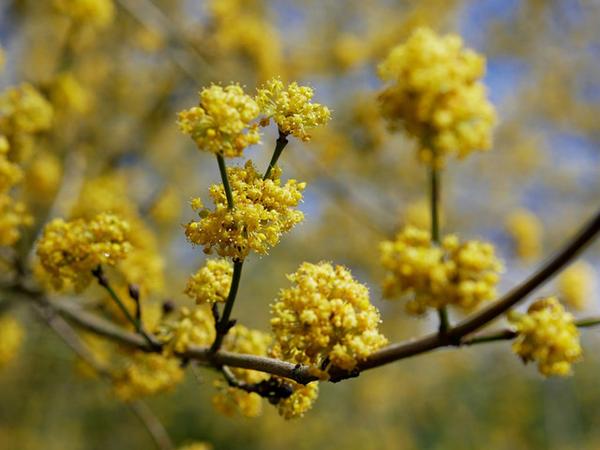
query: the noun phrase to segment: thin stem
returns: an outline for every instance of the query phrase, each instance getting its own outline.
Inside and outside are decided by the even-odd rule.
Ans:
[[[220,173],[225,192],[227,200],[228,208],[233,210],[234,204],[231,188],[229,182],[225,163],[224,158],[220,153],[216,155]]]
[[[600,317],[591,317],[593,318],[588,318],[582,319],[575,321],[576,326],[580,328],[591,327],[598,325],[600,325]]]
[[[157,346],[157,342],[150,337],[143,328],[140,321],[133,317],[111,285],[108,279],[104,273],[102,267],[99,266],[91,272],[97,280],[99,285],[103,287],[108,293],[110,297],[117,305],[127,319],[134,327],[137,333],[143,336],[150,346]]]
[[[216,336],[210,350],[213,353],[217,352],[220,348],[224,338],[235,322],[230,320],[230,316],[234,305],[237,294],[243,266],[243,261],[238,260],[234,260],[234,267],[230,290],[229,291],[225,306],[222,313],[219,321],[215,324],[216,332]]]
[[[263,180],[266,180],[270,175],[272,171],[276,165],[279,158],[284,149],[288,143],[287,134],[279,130],[279,136],[276,141],[276,145],[272,157],[270,161],[267,169],[263,177]]]
[[[432,242],[438,245],[440,241],[439,209],[440,205],[440,175],[435,159],[430,167],[430,196],[431,218],[431,234]],[[446,306],[442,306],[437,310],[439,321],[439,334],[445,334],[449,327],[449,321]]]

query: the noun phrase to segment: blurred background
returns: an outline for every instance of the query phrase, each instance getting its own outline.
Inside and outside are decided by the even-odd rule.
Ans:
[[[196,150],[192,141],[177,130],[175,113],[196,103],[198,89],[213,82],[241,82],[249,92],[272,75],[315,87],[315,100],[333,109],[333,120],[308,143],[292,140],[280,161],[284,177],[309,182],[301,208],[307,218],[265,257],[249,257],[234,314],[243,324],[268,331],[268,305],[300,262],[327,260],[350,267],[355,277],[369,286],[373,302],[382,312],[384,333],[393,342],[435,330],[435,317],[407,318],[402,302],[382,301],[378,244],[405,223],[427,226],[427,173],[417,161],[414,143],[400,133],[390,134],[378,114],[376,65],[418,25],[462,35],[466,45],[488,56],[486,83],[500,118],[492,151],[449,163],[443,175],[443,231],[493,241],[506,266],[500,291],[515,285],[562,245],[596,210],[600,203],[600,2],[595,0],[343,0],[89,0],[90,9],[77,14],[60,0],[0,0],[0,42],[6,60],[0,88],[28,81],[48,97],[56,111],[53,127],[35,140],[35,156],[27,167],[23,195],[36,219],[19,244],[26,249],[48,217],[68,216],[83,202],[100,209],[106,197],[136,206],[136,217],[144,224],[149,253],[162,260],[148,291],[149,301],[159,303],[168,298],[183,304],[185,279],[203,263],[203,252],[186,243],[182,225],[194,217],[188,202],[193,195],[208,201],[207,188],[219,179],[214,157]],[[532,366],[523,366],[506,342],[432,353],[374,370],[339,384],[322,384],[320,398],[304,419],[286,422],[267,404],[262,418],[222,417],[211,407],[211,374],[189,372],[175,391],[146,400],[178,446],[193,441],[207,441],[217,449],[543,449],[600,449],[600,330],[588,329],[581,334],[585,357],[572,378],[544,380]],[[13,311],[25,327],[26,339],[18,357],[0,370],[0,449],[131,449],[154,448],[143,426],[101,380],[80,374],[73,354],[22,304]],[[600,312],[598,287],[600,244],[588,248],[574,284],[587,287],[586,294],[569,300],[569,280],[549,283],[536,294],[559,293],[578,317]],[[271,127],[247,156],[265,168],[277,135]],[[92,300],[97,291],[85,293]]]

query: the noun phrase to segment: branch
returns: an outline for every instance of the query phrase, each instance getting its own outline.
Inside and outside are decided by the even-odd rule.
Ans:
[[[498,317],[524,298],[554,275],[582,250],[600,231],[600,211],[563,249],[526,280],[492,305],[447,331],[445,335],[431,334],[415,340],[390,345],[375,352],[359,364],[353,372],[346,372],[335,368],[329,369],[330,381],[335,382],[358,375],[360,372],[443,347],[470,344],[464,337],[482,327]],[[209,347],[192,346],[185,352],[178,355],[182,358],[219,366],[227,366],[255,370],[290,379],[303,385],[319,379],[311,367],[287,362],[272,358],[228,352],[222,350],[212,353]],[[67,302],[49,302],[41,292],[17,286],[13,291],[39,303],[50,307],[72,322],[83,328],[127,346],[147,352],[160,352],[161,348],[150,345],[139,335],[124,330]],[[600,325],[600,318],[578,320],[577,325],[581,327]]]
[[[46,323],[67,346],[82,360],[104,379],[110,382],[113,380],[109,370],[98,362],[93,355],[81,340],[77,334],[63,318],[55,314],[51,308],[35,305],[36,311]],[[128,407],[138,418],[154,442],[158,450],[173,450],[174,446],[165,428],[146,403],[141,400],[137,400],[127,403]]]

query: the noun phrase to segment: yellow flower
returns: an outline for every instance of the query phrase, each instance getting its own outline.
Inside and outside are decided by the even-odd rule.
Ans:
[[[209,254],[214,248],[219,256],[236,258],[242,260],[252,251],[263,254],[278,243],[282,234],[303,220],[303,213],[294,209],[302,199],[301,191],[305,188],[305,184],[292,179],[281,185],[279,169],[272,171],[271,177],[264,181],[250,160],[244,167],[231,168],[227,169],[235,207],[232,209],[228,208],[225,192],[222,185],[213,185],[210,189],[210,195],[215,205],[214,210],[202,209],[198,211],[200,219],[187,224],[185,232],[188,239],[194,244],[204,246],[204,251]],[[202,203],[198,198],[192,201],[192,207],[203,208]]]
[[[96,28],[101,28],[105,27],[111,23],[113,19],[115,11],[113,0],[54,0],[54,6],[58,12],[70,18],[76,24],[82,26],[88,26]]]
[[[10,196],[0,193],[0,246],[10,246],[16,243],[20,237],[20,228],[24,226],[30,226],[33,222],[32,217],[27,213],[27,209],[24,203],[18,201],[14,201]]]
[[[530,211],[523,209],[518,209],[510,214],[506,221],[506,226],[507,230],[514,241],[517,255],[522,259],[528,261],[536,258],[540,256],[542,246],[543,226],[537,216]]]
[[[66,222],[62,219],[55,219],[45,226],[43,233],[37,245],[37,252],[41,265],[55,288],[60,290],[72,286],[78,291],[84,289],[92,279],[92,270],[100,264],[113,265],[125,258],[131,247],[128,240],[129,224],[112,214],[101,214],[90,220],[78,219]]]
[[[23,82],[20,86],[7,89],[0,97],[0,131],[8,136],[24,133],[30,134],[49,129],[52,123],[53,115],[53,109],[49,102],[31,85]]]
[[[11,144],[11,159],[15,161],[24,161],[29,159],[34,144],[33,137],[36,133],[48,130],[53,122],[54,114],[52,106],[34,87],[26,82],[17,87],[12,87],[4,91],[0,96],[0,135],[4,135]]]
[[[20,166],[12,162],[8,158],[8,153],[10,146],[8,141],[5,136],[0,135],[0,194],[7,193],[10,189],[21,181],[23,177],[23,172]]]
[[[62,177],[62,168],[60,160],[53,153],[45,152],[39,152],[31,162],[26,172],[24,184],[28,195],[28,199],[37,203],[45,203],[52,199],[58,190]]]
[[[14,359],[21,347],[24,335],[24,330],[21,324],[17,320],[10,316],[2,316],[0,319],[0,341],[3,345],[0,345],[0,369]]]
[[[282,80],[274,77],[257,90],[256,100],[266,118],[262,123],[266,125],[271,117],[282,133],[294,135],[304,141],[310,140],[309,130],[327,123],[332,115],[326,106],[311,102],[314,92],[312,88],[305,86],[300,86],[295,82],[291,83],[285,90]]]
[[[68,113],[75,113],[82,114],[87,112],[91,105],[91,98],[90,94],[82,85],[71,72],[64,72],[57,75],[52,84],[50,93],[50,97],[57,111]]]
[[[341,266],[334,266],[325,262],[314,264],[304,262],[296,273],[287,276],[294,286],[280,291],[279,298],[271,307],[271,324],[276,346],[275,352],[291,362],[310,364],[317,367],[326,366],[330,363],[343,369],[352,370],[359,361],[387,343],[386,339],[378,330],[380,315],[376,308],[370,303],[368,290],[366,286],[354,280],[349,270]]]
[[[177,353],[182,353],[186,351],[190,345],[202,346],[211,344],[215,337],[213,315],[204,307],[198,307],[191,309],[184,307],[179,310],[176,318],[168,320],[159,327],[158,338],[164,345],[165,354],[170,355]]]
[[[194,141],[199,149],[228,157],[237,157],[241,156],[245,148],[260,141],[260,135],[258,131],[258,124],[250,124],[259,114],[259,107],[251,97],[245,94],[242,88],[237,84],[232,84],[225,87],[213,85],[199,92],[199,106],[180,112],[178,116],[178,124],[182,132],[189,135]]]
[[[411,36],[406,43],[395,47],[378,69],[381,78],[391,84],[379,95],[383,114],[393,128],[400,127],[418,140],[420,160],[429,164],[441,165],[446,155],[455,155],[461,158],[477,150],[488,150],[491,145],[491,134],[495,119],[495,110],[487,99],[485,87],[479,80],[485,73],[485,59],[471,50],[462,48],[462,39],[456,35],[438,36],[428,28],[419,28]]]
[[[229,292],[232,278],[233,270],[231,263],[224,259],[208,259],[205,264],[194,274],[189,278],[185,291],[186,295],[195,300],[198,305],[203,304],[210,304],[220,302],[225,302]]]
[[[595,290],[597,276],[593,267],[585,261],[578,261],[564,271],[558,278],[558,287],[560,296],[568,305],[577,310],[584,309],[592,297]]]
[[[257,393],[250,393],[230,386],[224,381],[218,380],[214,383],[219,392],[213,396],[213,406],[224,415],[231,416],[238,412],[247,417],[258,417],[262,412],[262,399]],[[241,325],[236,325],[229,332],[225,338],[223,344],[224,349],[232,352],[262,356],[266,356],[268,348],[272,340],[270,335],[257,330],[249,329]],[[238,381],[248,384],[255,384],[270,378],[268,374],[252,370],[232,368],[232,372]]]
[[[306,412],[311,409],[318,396],[318,382],[313,382],[306,385],[301,385],[294,382],[294,391],[290,397],[280,400],[277,405],[278,413],[286,420],[303,417]]]
[[[115,373],[113,379],[113,386],[116,396],[124,401],[130,401],[140,397],[152,395],[169,390],[182,381],[184,374],[178,359],[166,357],[160,354],[136,352],[129,360],[126,366],[121,370]]]
[[[511,312],[509,318],[516,328],[517,337],[513,345],[513,350],[524,362],[535,361],[538,366],[538,370],[545,376],[557,375],[566,376],[571,374],[571,364],[581,359],[582,351],[579,341],[579,334],[572,315],[566,312],[558,300],[554,297],[540,298],[530,306],[526,314]]]
[[[387,272],[383,289],[385,297],[389,298],[399,296],[408,298],[407,310],[414,314],[423,314],[428,307],[437,308],[447,305],[453,305],[470,311],[484,301],[490,300],[496,297],[496,287],[503,266],[495,256],[492,244],[478,241],[467,241],[461,244],[455,235],[447,235],[439,246],[433,243],[429,232],[408,226],[399,232],[394,241],[385,241],[381,243],[381,263]]]

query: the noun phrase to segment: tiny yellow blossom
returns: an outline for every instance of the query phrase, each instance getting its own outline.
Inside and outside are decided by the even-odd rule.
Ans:
[[[564,271],[558,278],[558,283],[559,295],[564,302],[571,307],[577,310],[584,309],[594,295],[596,284],[597,275],[593,267],[585,261],[578,261]]]
[[[237,84],[232,84],[225,87],[214,85],[203,89],[199,94],[199,106],[180,112],[178,116],[178,124],[182,132],[189,135],[194,141],[199,149],[228,157],[237,157],[241,156],[245,148],[260,141],[260,136],[257,123],[251,125],[252,121],[258,117],[260,111],[256,102],[249,96],[245,94],[241,86]]]
[[[224,259],[208,259],[205,264],[194,274],[189,278],[185,291],[186,295],[195,300],[198,305],[222,302],[226,300],[230,289],[233,272],[232,264],[228,261]]]
[[[10,146],[8,141],[5,136],[0,135],[0,194],[7,193],[10,189],[21,181],[23,177],[23,172],[20,166],[12,162],[8,158],[8,153]]]
[[[311,409],[318,396],[318,382],[313,382],[306,385],[301,385],[294,382],[294,391],[290,397],[280,400],[277,405],[278,413],[286,420],[303,417],[306,412]]]
[[[16,201],[6,194],[0,193],[0,246],[10,246],[16,243],[20,237],[20,227],[29,226],[33,223],[32,217],[28,214],[26,206],[23,202]]]
[[[21,324],[17,320],[10,316],[2,316],[0,319],[0,342],[2,343],[0,346],[0,368],[5,366],[15,358],[21,347],[24,335],[24,330]]]
[[[26,161],[30,159],[34,145],[34,135],[49,129],[53,122],[54,112],[50,103],[31,84],[24,83],[19,86],[9,88],[0,95],[0,135],[4,135],[10,143],[12,160],[18,162]]]
[[[180,361],[175,358],[169,358],[159,354],[150,353],[136,352],[130,359],[125,367],[121,370],[115,373],[113,379],[113,385],[114,391],[117,397],[124,401],[130,401],[138,398],[156,394],[171,389],[183,380],[184,373],[180,365]]]
[[[55,219],[45,226],[43,233],[37,245],[37,252],[41,265],[55,288],[61,290],[72,285],[77,291],[84,289],[92,279],[92,270],[100,264],[113,265],[125,258],[131,247],[128,240],[129,224],[112,214],[101,214],[90,220],[78,219],[67,222],[62,219]]]
[[[45,203],[52,199],[58,190],[62,177],[62,166],[60,161],[55,154],[47,152],[39,152],[28,167],[25,176],[24,184],[29,199],[36,203]]]
[[[579,340],[579,334],[572,315],[566,312],[558,300],[554,297],[540,298],[530,306],[526,314],[511,312],[509,318],[516,328],[517,337],[513,345],[513,351],[526,363],[532,361],[537,363],[539,372],[546,376],[556,375],[566,376],[571,374],[571,364],[580,360],[582,356],[582,351]]]
[[[76,25],[83,26],[89,26],[93,28],[104,28],[112,22],[115,12],[113,0],[54,0],[54,6],[57,12],[70,18]]]
[[[219,380],[214,383],[218,391],[213,398],[213,406],[224,415],[231,416],[237,412],[247,417],[258,417],[262,412],[262,399],[257,393],[251,393],[229,386],[223,380]],[[229,332],[223,342],[223,348],[232,352],[262,356],[266,356],[271,340],[271,336],[258,330],[249,329],[241,325],[236,325]],[[255,384],[269,379],[270,375],[263,372],[236,368],[231,368],[232,372],[238,381],[247,384]]]
[[[387,272],[383,289],[385,297],[390,298],[398,296],[408,298],[407,309],[412,314],[423,314],[428,307],[437,308],[447,305],[454,305],[468,311],[478,306],[481,302],[490,300],[496,297],[496,289],[502,265],[495,255],[493,245],[478,241],[467,241],[461,244],[455,235],[447,235],[439,246],[433,243],[429,232],[409,226],[400,231],[394,241],[385,241],[381,243],[381,262]]]
[[[280,78],[272,78],[262,87],[257,90],[256,100],[265,119],[261,124],[268,124],[269,119],[273,119],[280,131],[286,135],[290,134],[304,141],[310,140],[309,130],[327,123],[331,116],[330,110],[325,106],[320,104],[311,102],[314,92],[312,88],[305,86],[300,86],[295,82],[288,85],[287,90]]]
[[[279,242],[281,235],[303,220],[303,213],[294,209],[302,199],[302,191],[306,185],[291,179],[281,186],[280,169],[273,170],[270,178],[263,180],[250,160],[245,166],[227,169],[235,207],[232,209],[228,208],[225,192],[222,184],[210,186],[210,195],[215,205],[214,210],[202,209],[198,211],[200,219],[187,224],[185,231],[187,238],[194,244],[204,246],[204,251],[209,254],[214,248],[218,255],[224,257],[232,257],[242,261],[251,250],[263,255]],[[194,199],[191,206],[201,206],[202,202]]]
[[[510,214],[506,221],[506,226],[507,230],[514,242],[517,255],[523,260],[528,261],[539,257],[541,253],[543,233],[543,225],[539,218],[532,212],[524,209],[518,209]]]
[[[56,110],[61,112],[82,114],[87,112],[90,108],[92,99],[89,93],[71,72],[65,72],[57,75],[52,84],[50,90],[50,98]]]
[[[384,62],[379,65],[379,74],[382,79],[391,83],[380,95],[382,111],[392,127],[401,127],[418,140],[420,160],[429,164],[441,165],[445,155],[455,155],[461,158],[477,150],[488,150],[491,145],[491,134],[495,121],[495,110],[487,99],[485,87],[479,80],[483,77],[485,69],[485,59],[471,50],[464,49],[461,38],[456,35],[438,36],[428,28],[419,28],[411,36],[406,43],[395,47]]]
[[[379,331],[380,315],[376,308],[371,304],[367,287],[354,280],[349,270],[341,266],[334,266],[329,263],[322,262],[318,264],[303,263],[296,273],[287,276],[294,286],[280,291],[279,298],[271,307],[271,327],[275,337],[276,351],[286,360],[298,363],[310,364],[317,367],[327,366],[329,362],[335,366],[349,370],[353,369],[359,361],[387,343],[386,339]]]
[[[192,345],[200,346],[203,345],[209,345],[213,342],[215,337],[213,315],[204,307],[197,306],[192,309],[185,307],[181,308],[178,312],[177,317],[168,320],[159,326],[158,338],[164,345],[165,354],[170,355],[177,353],[183,353]]]

